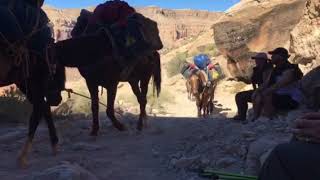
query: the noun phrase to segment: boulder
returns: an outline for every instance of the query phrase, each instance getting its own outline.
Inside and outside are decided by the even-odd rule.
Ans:
[[[94,175],[88,171],[84,169],[78,165],[76,164],[64,163],[61,165],[59,165],[48,169],[40,173],[33,175],[32,180],[79,180],[98,180],[98,178]]]
[[[309,63],[313,63],[313,67],[320,65],[319,59],[320,57],[320,0],[308,0],[305,7],[304,15],[298,24],[291,33],[291,42],[290,51],[294,52],[296,55],[293,62],[304,64]]]
[[[262,51],[269,51],[279,46],[289,47],[290,41],[290,33],[299,22],[303,15],[305,4],[305,0],[264,0],[260,1],[252,0],[244,0],[239,3],[227,11],[226,15],[222,16],[217,23],[213,24],[214,40],[218,49],[227,59],[228,69],[233,77],[249,79],[252,73],[253,62],[249,59],[254,53]]]

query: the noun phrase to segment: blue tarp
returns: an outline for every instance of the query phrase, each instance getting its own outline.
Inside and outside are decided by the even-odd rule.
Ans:
[[[200,69],[204,70],[210,62],[210,59],[208,55],[204,54],[200,54],[194,57],[194,64]]]

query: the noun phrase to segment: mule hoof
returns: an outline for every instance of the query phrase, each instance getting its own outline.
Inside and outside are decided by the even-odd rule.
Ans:
[[[119,123],[118,124],[114,124],[114,127],[120,131],[126,131],[127,130],[126,126],[122,125],[124,124]]]
[[[97,135],[98,137],[98,131],[97,130],[93,130],[90,132],[90,136],[96,137]]]
[[[57,156],[57,155],[59,151],[59,145],[57,144],[53,145],[52,146],[52,150],[53,156]]]
[[[26,169],[28,166],[27,158],[24,156],[19,156],[17,160],[17,162],[18,166],[22,169]]]
[[[139,131],[142,131],[143,129],[143,125],[141,124],[140,126],[140,123],[137,127],[138,132]]]

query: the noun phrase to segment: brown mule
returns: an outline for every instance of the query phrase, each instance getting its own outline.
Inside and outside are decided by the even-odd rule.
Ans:
[[[93,123],[91,133],[91,135],[96,136],[99,130],[98,103],[98,86],[101,86],[107,89],[107,109],[106,111],[107,115],[111,120],[115,128],[121,131],[126,129],[124,125],[117,120],[114,113],[114,103],[117,91],[117,86],[120,81],[128,81],[140,104],[140,115],[137,127],[140,131],[143,127],[143,121],[147,115],[145,109],[147,102],[146,96],[148,89],[149,80],[153,75],[154,82],[153,84],[157,91],[158,96],[161,89],[161,71],[160,56],[158,52],[154,51],[149,55],[140,57],[137,59],[131,59],[136,63],[133,68],[127,79],[122,79],[121,74],[122,69],[117,59],[113,58],[113,48],[112,43],[108,35],[105,32],[101,31],[100,32],[93,34],[58,42],[55,46],[55,57],[64,65],[70,67],[77,67],[82,75],[86,80],[86,83],[90,93],[92,100],[91,106],[93,115]],[[90,62],[90,65],[85,65]]]
[[[212,82],[209,87],[205,85],[204,85],[206,81],[205,73],[202,73],[198,71],[199,72],[193,72],[192,74],[187,81],[190,85],[190,89],[191,93],[195,98],[197,108],[198,116],[199,117],[203,116],[204,117],[205,117],[213,112],[214,106],[213,102],[215,89],[217,84],[216,80]]]
[[[96,57],[81,57],[75,65],[79,70],[82,76],[86,79],[86,83],[89,90],[92,101],[91,106],[93,117],[93,122],[91,135],[96,136],[99,130],[99,109],[98,86],[104,86],[107,90],[107,115],[111,120],[113,124],[118,130],[122,131],[126,129],[123,124],[118,121],[114,115],[114,102],[117,90],[117,86],[120,81],[129,83],[140,105],[140,114],[137,129],[142,130],[147,115],[146,110],[148,86],[151,77],[153,77],[153,86],[156,88],[158,97],[161,89],[161,69],[160,56],[158,52],[154,50],[147,54],[139,57],[131,57],[126,59],[122,58],[114,38],[108,28],[98,25],[88,24],[88,20],[92,13],[88,12],[84,13],[81,13],[75,26],[71,33],[73,38],[78,38],[82,36],[89,36],[89,38],[85,38],[87,43],[91,36],[100,37],[100,38],[95,44],[101,46],[94,49],[94,46],[86,47],[95,52],[92,53],[97,55]],[[142,32],[144,40],[148,40],[149,46],[148,48],[155,49],[161,49],[163,46],[159,35],[159,31],[156,22],[136,12],[134,16],[141,26],[140,31]],[[91,59],[94,61],[91,66],[84,67],[80,67],[81,60],[85,62]],[[127,69],[122,67],[127,63]],[[83,47],[79,47],[79,50],[84,50]],[[94,42],[95,38],[91,38]]]
[[[203,116],[205,117],[213,113],[214,105],[213,101],[214,97],[214,93],[217,85],[216,81],[214,81],[210,84],[209,88],[207,85],[204,89],[202,93],[201,99],[201,103],[203,110]]]
[[[204,79],[200,77],[202,74],[203,73],[192,73],[191,77],[190,75],[188,82],[189,81],[191,89],[192,94],[195,99],[197,108],[197,111],[198,117],[201,117],[202,106],[201,97],[203,89],[204,88],[202,84],[203,84],[203,81],[200,79]]]
[[[93,118],[93,123],[92,130],[90,134],[93,136],[97,136],[99,129],[99,106],[98,87],[99,85],[105,87],[107,90],[107,115],[111,120],[113,124],[118,130],[122,131],[126,129],[124,125],[119,122],[114,115],[114,102],[117,90],[117,86],[120,81],[129,83],[139,103],[140,107],[140,112],[139,119],[137,127],[138,130],[142,130],[144,125],[144,121],[147,117],[146,108],[148,87],[151,77],[153,77],[153,85],[155,89],[156,87],[158,97],[161,89],[161,76],[160,55],[156,52],[155,52],[149,56],[140,57],[138,65],[134,67],[128,78],[124,79],[120,78],[120,69],[117,69],[117,65],[113,64],[115,71],[111,71],[108,67],[110,62],[115,61],[110,56],[106,64],[100,64],[103,68],[95,68],[91,67],[79,68],[80,73],[86,80],[87,86],[89,90],[92,101],[91,105]]]

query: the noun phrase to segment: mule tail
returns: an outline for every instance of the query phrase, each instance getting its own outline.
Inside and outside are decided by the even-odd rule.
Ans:
[[[156,51],[153,55],[153,61],[155,61],[155,66],[154,66],[152,74],[153,78],[153,93],[154,95],[156,90],[157,93],[157,97],[159,97],[161,90],[161,80],[162,82],[161,75],[161,67],[160,54],[157,52]]]

